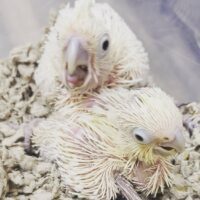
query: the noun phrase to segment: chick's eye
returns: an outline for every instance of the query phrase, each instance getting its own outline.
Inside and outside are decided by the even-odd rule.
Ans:
[[[136,142],[140,143],[141,144],[148,144],[152,142],[154,138],[153,137],[150,133],[145,130],[141,128],[135,128],[133,131],[133,136]]]
[[[102,45],[102,48],[105,52],[109,47],[109,41],[107,40],[105,40]]]
[[[101,56],[102,56],[106,55],[110,45],[110,41],[109,36],[108,34],[104,34],[101,38],[100,43],[100,50],[99,51],[101,52],[99,52]]]
[[[143,142],[144,140],[144,139],[141,135],[136,133],[135,136],[135,137],[138,141]]]

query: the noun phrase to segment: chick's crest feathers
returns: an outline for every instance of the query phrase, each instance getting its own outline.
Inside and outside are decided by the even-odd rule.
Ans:
[[[82,17],[84,18],[86,16],[88,17],[91,13],[91,7],[95,5],[95,0],[78,0],[80,1],[76,1],[75,4],[75,10],[76,14],[75,15],[77,18]]]
[[[165,93],[159,88],[151,88],[147,87],[134,90],[128,90],[123,88],[111,89],[104,89],[100,91],[100,94],[90,94],[94,96],[95,102],[97,106],[94,105],[95,112],[103,112],[110,117],[111,120],[121,122],[122,127],[132,127],[136,125],[140,127],[145,127],[152,131],[156,133],[160,133],[164,130],[172,131],[177,125],[181,127],[182,123],[182,117],[178,109],[175,105],[173,99]]]

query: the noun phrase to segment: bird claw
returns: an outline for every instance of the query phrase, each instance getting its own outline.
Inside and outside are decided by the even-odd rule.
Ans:
[[[23,130],[24,134],[24,148],[25,152],[29,155],[36,155],[37,157],[37,153],[35,153],[32,147],[31,141],[31,137],[33,133],[33,128],[37,126],[41,121],[42,119],[37,118],[33,120],[29,123],[24,124]]]
[[[123,176],[119,175],[116,179],[116,183],[117,183],[119,189],[123,195],[125,197],[126,197],[127,200],[142,200],[135,190],[134,191],[133,187],[128,180],[126,180]]]

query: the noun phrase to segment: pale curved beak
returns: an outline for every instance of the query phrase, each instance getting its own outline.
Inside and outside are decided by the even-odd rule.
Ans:
[[[88,53],[83,47],[81,38],[77,37],[71,37],[71,38],[68,43],[65,56],[66,65],[68,72],[69,75],[74,75],[78,67],[87,68],[89,64],[88,62],[89,57]]]
[[[184,150],[185,146],[185,140],[183,135],[181,131],[176,131],[175,134],[175,136],[173,140],[171,141],[160,144],[160,147],[164,148],[166,150],[174,149],[178,152],[182,152]]]

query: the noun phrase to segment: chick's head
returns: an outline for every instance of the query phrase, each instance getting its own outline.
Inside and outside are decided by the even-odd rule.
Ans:
[[[117,126],[120,132],[114,139],[118,145],[117,151],[122,152],[128,161],[127,166],[130,170],[130,178],[133,174],[133,180],[140,183],[142,190],[146,190],[148,194],[157,194],[159,187],[163,191],[165,184],[170,185],[172,180],[170,159],[177,153],[183,151],[184,147],[184,143],[182,120],[182,116],[171,98],[158,88],[144,88],[134,91],[129,91],[125,89],[104,90],[99,96],[96,101],[100,104],[107,116],[108,120]],[[102,114],[102,110],[97,107],[93,109]]]
[[[140,80],[142,76],[146,75],[148,68],[148,60],[147,55],[141,43],[116,12],[111,7],[106,4],[100,3],[96,3],[92,0],[79,0],[75,2],[74,7],[67,6],[62,10],[60,12],[56,23],[48,37],[44,51],[37,74],[40,70],[40,75],[36,76],[36,82],[42,83],[41,78],[42,65],[47,67],[44,69],[50,73],[46,78],[51,90],[52,86],[51,81],[56,77],[61,80],[64,85],[69,89],[73,90],[84,91],[92,90],[102,86],[104,84],[115,84],[117,83],[131,85]],[[43,87],[45,87],[45,80],[43,80]]]

